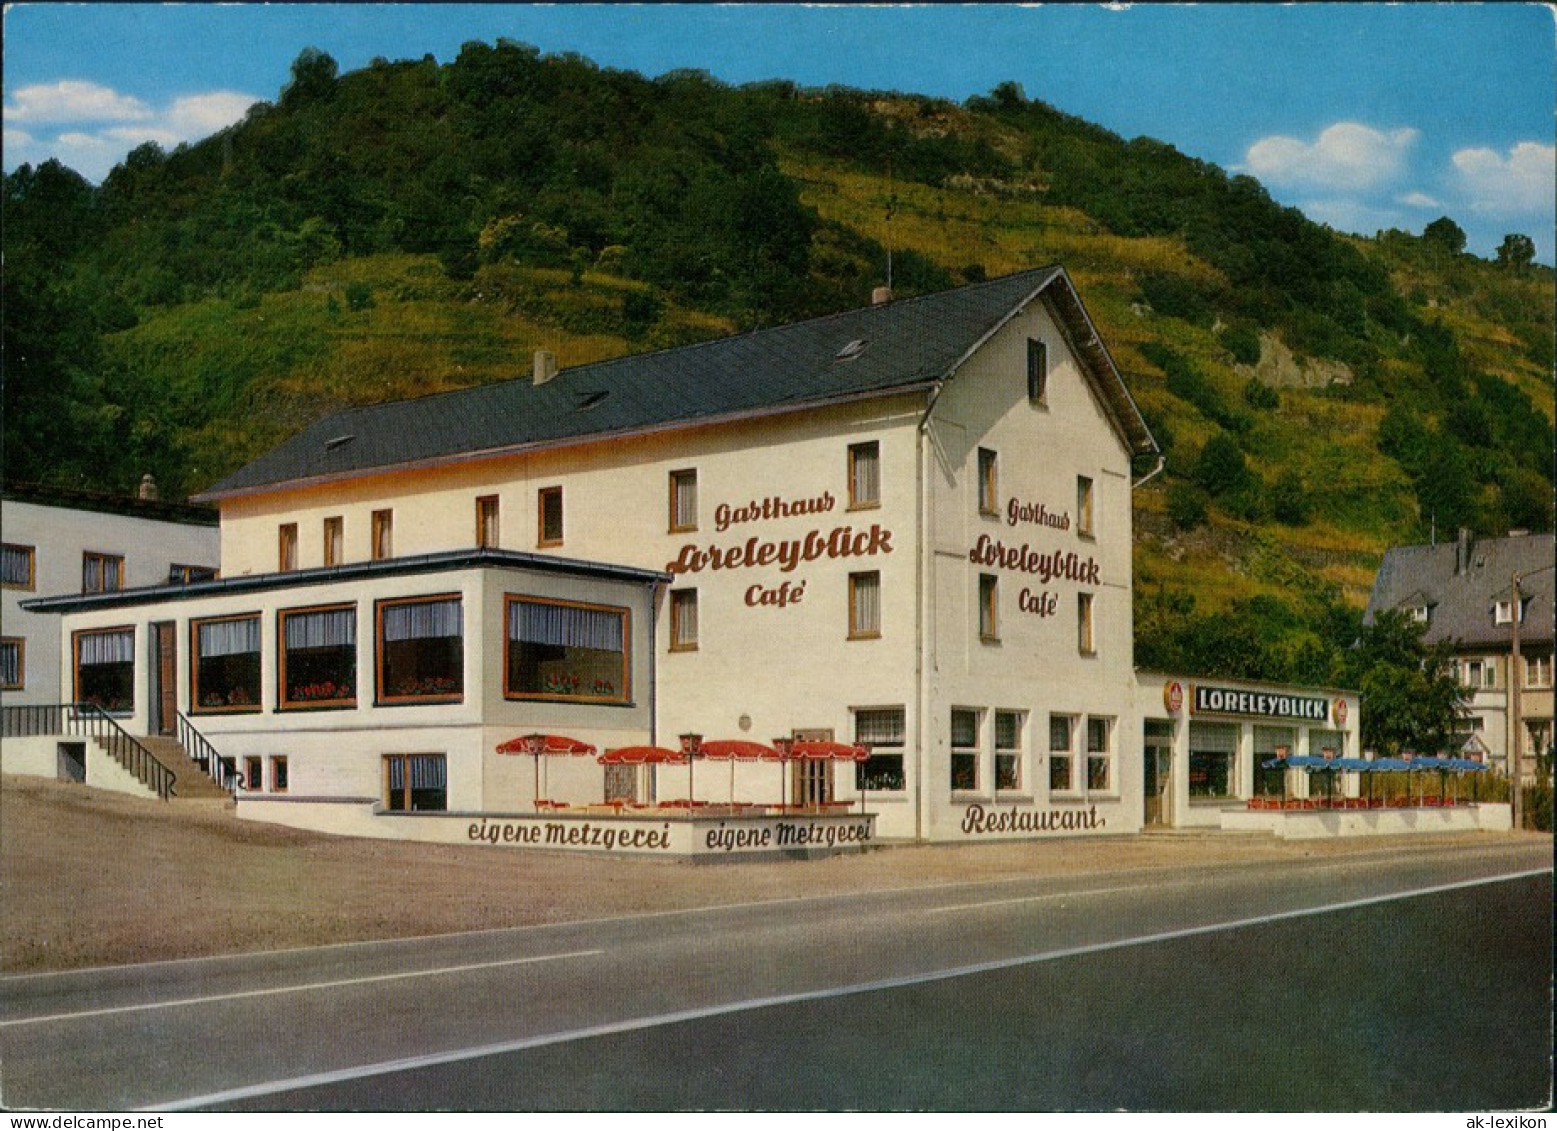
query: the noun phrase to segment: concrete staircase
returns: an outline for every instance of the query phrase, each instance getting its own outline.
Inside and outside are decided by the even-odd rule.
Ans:
[[[137,736],[137,740],[162,765],[174,774],[173,800],[208,800],[231,801],[231,795],[196,762],[189,755],[183,746],[174,738],[159,736]],[[108,741],[98,737],[96,743],[107,752]]]

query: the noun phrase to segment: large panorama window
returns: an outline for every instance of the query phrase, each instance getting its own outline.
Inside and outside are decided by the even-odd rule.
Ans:
[[[628,609],[508,596],[507,601],[507,627],[505,696],[512,698],[564,699],[610,703],[626,703],[629,696]]]
[[[354,606],[338,606],[317,609],[285,610],[278,614],[281,657],[281,709],[297,709],[354,706],[356,701],[356,611]]]
[[[128,713],[133,710],[134,690],[134,658],[135,632],[132,627],[74,633],[76,667],[75,678],[75,701],[98,706],[108,713]]]
[[[191,693],[194,713],[233,713],[259,711],[261,704],[261,662],[260,619],[257,615],[192,622],[193,685]]]
[[[463,689],[463,654],[462,603],[458,594],[437,597],[383,601],[376,604],[378,625],[378,699],[384,702],[429,702],[461,700]]]

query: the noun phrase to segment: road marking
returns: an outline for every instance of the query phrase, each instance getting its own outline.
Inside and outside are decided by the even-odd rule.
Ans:
[[[122,1014],[348,987],[408,979],[441,976],[573,958],[596,956],[605,953],[600,949],[586,950],[404,972],[284,986],[155,1002],[141,1003],[90,1010],[20,1018],[0,1021],[0,1028],[9,1028]]]
[[[1054,950],[934,971],[836,987],[745,1000],[601,1024],[580,1029],[294,1077],[187,1098],[138,1110],[174,1111],[198,1109],[297,1090],[422,1069],[743,1012],[908,987],[1064,959],[1264,925],[1280,921],[1363,908],[1401,900],[1548,875],[1554,870],[1549,867],[1460,881],[1334,903]]]
[[[1202,882],[1198,880],[1183,880],[1168,883],[1135,885],[1045,893],[1039,895],[980,901],[926,908],[917,913],[932,914],[1000,907],[1047,901],[1147,890],[1159,890],[1164,887],[1175,886],[1194,886]]]

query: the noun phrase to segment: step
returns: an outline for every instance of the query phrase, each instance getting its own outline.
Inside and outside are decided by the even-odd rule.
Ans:
[[[174,799],[191,800],[198,798],[229,799],[230,795],[197,763],[190,758],[185,749],[176,739],[165,736],[138,736],[137,740],[161,763],[175,774]]]

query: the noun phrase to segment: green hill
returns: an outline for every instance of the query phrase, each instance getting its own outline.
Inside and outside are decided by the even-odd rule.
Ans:
[[[1464,255],[1447,219],[1421,235],[1341,236],[1274,202],[1262,187],[1146,138],[1127,141],[1004,86],[964,105],[904,95],[770,83],[733,89],[696,72],[649,79],[504,41],[466,46],[455,61],[384,62],[341,76],[328,56],[305,51],[279,98],[210,140],[169,152],[143,145],[96,188],[57,164],[17,170],[5,183],[5,476],[128,491],[149,470],[172,496],[199,490],[328,409],[520,376],[534,347],[555,349],[564,365],[693,341],[863,304],[888,275],[901,296],[1049,262],[1067,266],[1168,455],[1166,467],[1136,493],[1139,663],[1230,674],[1335,681],[1382,550],[1467,526],[1486,533],[1552,527],[1554,275],[1549,268]]]

